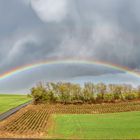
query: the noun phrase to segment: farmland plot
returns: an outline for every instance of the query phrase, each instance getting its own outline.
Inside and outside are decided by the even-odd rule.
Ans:
[[[11,109],[16,107],[29,101],[33,99],[30,98],[26,96],[28,95],[16,95],[10,94],[12,95],[6,94],[0,94],[0,114],[1,114]]]
[[[140,111],[140,102],[138,101],[134,102],[128,102],[112,104],[94,104],[74,105],[64,105],[60,104],[52,105],[47,104],[35,105],[29,105],[7,119],[1,122],[0,123],[0,137],[17,137],[15,138],[22,137],[34,137],[32,138],[39,137],[43,137],[47,135],[48,133],[48,128],[52,125],[49,123],[51,123],[50,119],[51,114],[97,114],[110,113],[121,112],[136,111]]]
[[[72,114],[58,114],[52,115],[52,117],[53,123],[51,128],[49,128],[48,138],[65,139],[113,139],[140,139],[140,112],[124,112],[126,113],[122,113],[94,114],[96,115],[88,114],[80,114],[76,115]]]

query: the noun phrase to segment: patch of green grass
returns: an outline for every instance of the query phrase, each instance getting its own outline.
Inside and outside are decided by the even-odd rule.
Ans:
[[[17,107],[17,106],[27,102],[28,101],[30,101],[32,99],[26,96],[28,95],[11,95],[7,94],[3,95],[5,94],[0,94],[0,114],[9,110],[10,109]]]
[[[53,115],[52,118],[54,122],[48,133],[48,137],[55,138],[72,138],[91,139],[140,139],[140,112],[130,112],[126,113],[116,113],[108,114],[84,115],[80,114],[74,115],[67,114],[69,115]]]

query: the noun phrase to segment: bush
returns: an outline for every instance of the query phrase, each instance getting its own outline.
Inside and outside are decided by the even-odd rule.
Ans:
[[[114,102],[114,95],[110,93],[108,93],[104,95],[104,101],[107,102]]]
[[[45,87],[42,83],[39,83],[37,86],[32,88],[31,91],[31,95],[33,98],[34,104],[43,103],[52,102],[56,102],[56,97],[55,97],[53,92],[51,91],[47,91]]]
[[[137,95],[134,93],[127,93],[125,94],[124,95],[126,100],[133,100],[137,98]]]

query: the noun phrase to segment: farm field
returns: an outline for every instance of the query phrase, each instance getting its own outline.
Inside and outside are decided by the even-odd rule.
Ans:
[[[110,139],[140,139],[140,112],[129,112],[125,113],[121,113],[103,114],[97,114],[93,115],[87,114],[70,115],[72,114],[62,115],[53,115],[52,117],[53,121],[53,125],[51,129],[49,131],[48,137],[53,138],[66,138],[77,139],[75,138],[84,139]]]
[[[114,138],[119,137],[124,131],[124,138],[129,131],[128,137],[132,138],[132,136],[137,137],[135,138],[140,138],[140,120],[140,101],[135,101],[133,102],[127,102],[111,104],[112,103],[106,104],[95,104],[73,105],[68,105],[58,104],[54,105],[49,104],[31,105],[33,104],[27,106],[0,123],[0,138],[14,138],[12,137],[19,138],[23,137],[34,138],[60,138],[64,138],[75,137],[76,139],[75,133],[80,134],[80,130],[84,135],[80,136],[84,138],[99,137],[99,135],[108,137],[111,136],[110,133],[116,133]],[[66,133],[62,132],[65,129],[67,129]],[[95,133],[91,134],[93,129]],[[127,112],[125,113],[118,113],[120,112]],[[70,124],[67,127],[66,124]],[[119,127],[120,129],[122,131],[119,131]],[[131,136],[131,134],[135,134]],[[83,132],[82,131],[87,131]]]
[[[10,109],[17,107],[17,106],[27,102],[28,101],[32,100],[30,99],[32,98],[28,98],[27,95],[16,95],[4,94],[0,94],[0,114],[5,112],[9,110]]]

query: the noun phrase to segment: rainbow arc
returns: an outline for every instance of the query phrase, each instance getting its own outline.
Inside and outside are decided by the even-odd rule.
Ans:
[[[83,59],[77,60],[66,59],[64,60],[54,60],[42,61],[26,65],[18,67],[15,68],[0,75],[0,80],[6,79],[7,78],[13,75],[15,75],[22,72],[32,69],[46,65],[59,64],[89,64],[93,65],[94,64],[110,68],[117,70],[118,70],[129,73],[130,74],[140,78],[140,74],[139,72],[135,72],[135,71],[127,67],[122,66],[117,64],[114,64],[106,62],[93,60],[81,60]]]

